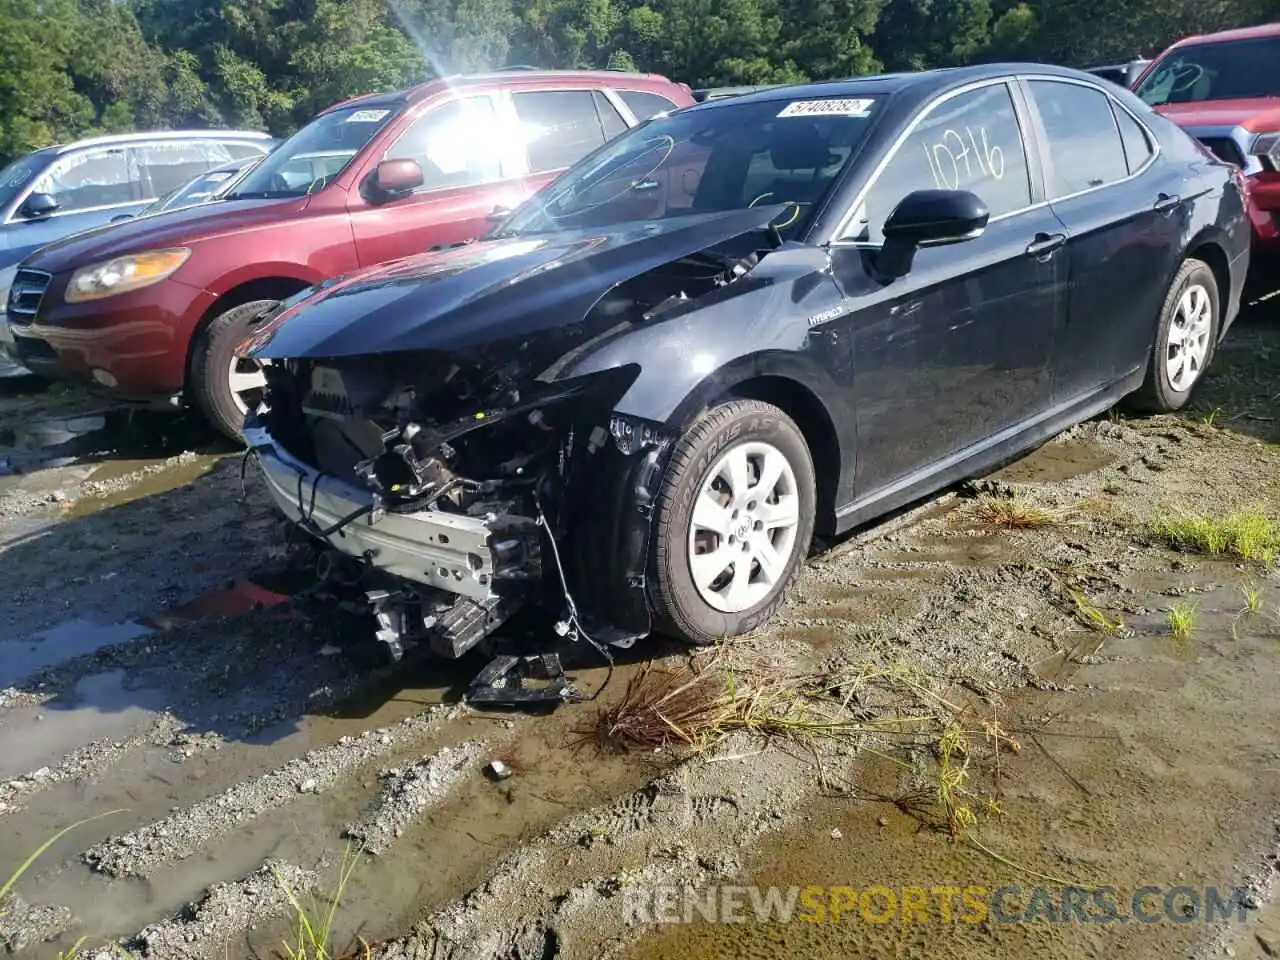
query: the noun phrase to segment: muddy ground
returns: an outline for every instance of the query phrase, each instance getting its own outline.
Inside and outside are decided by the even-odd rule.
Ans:
[[[1114,413],[1084,424],[973,486],[953,491],[815,553],[795,598],[768,632],[697,660],[740,677],[910,677],[959,709],[936,723],[966,729],[972,762],[962,794],[976,821],[959,831],[938,800],[939,737],[903,682],[869,686],[850,702],[860,726],[840,738],[732,734],[692,758],[678,747],[601,753],[592,741],[600,713],[617,705],[651,654],[660,668],[680,669],[684,652],[651,647],[626,654],[596,701],[541,714],[472,709],[459,696],[484,659],[386,666],[361,623],[289,599],[276,518],[234,451],[182,419],[129,418],[71,390],[5,390],[0,400],[0,570],[6,583],[0,630],[0,878],[63,828],[95,816],[52,843],[0,910],[0,948],[36,960],[55,957],[84,935],[149,958],[271,957],[289,931],[284,885],[324,900],[353,845],[363,843],[338,913],[338,941],[366,940],[377,958],[1064,957],[1280,956],[1280,570],[1271,565],[1176,552],[1148,532],[1150,522],[1186,506],[1212,513],[1254,504],[1280,515],[1280,310],[1255,307],[1234,329],[1188,412],[1134,419]],[[872,922],[856,914],[840,922],[647,923],[633,908],[654,886],[1021,887],[1022,904],[1036,885],[1115,886],[1123,908],[1139,886],[1242,889],[1241,919],[1212,923],[1193,913],[1155,923]],[[1046,509],[1054,524],[1022,530],[993,529],[975,513],[978,493],[1017,497]],[[570,657],[572,678],[590,693],[607,675],[589,649]],[[1195,611],[1188,637],[1171,637],[1170,609]],[[504,780],[485,773],[496,757],[512,771]]]

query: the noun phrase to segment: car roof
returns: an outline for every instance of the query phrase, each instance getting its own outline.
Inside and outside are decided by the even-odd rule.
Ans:
[[[267,132],[248,130],[193,129],[195,130],[166,130],[105,135],[93,137],[47,147],[35,152],[53,155],[58,155],[91,146],[125,145],[144,141],[190,139],[246,140],[262,142],[273,142],[277,139]]]
[[[597,81],[603,86],[616,86],[625,81],[640,81],[645,85],[672,86],[674,82],[660,74],[613,70],[547,70],[518,65],[503,69],[481,73],[444,76],[403,90],[366,94],[335,103],[322,110],[321,114],[340,108],[361,107],[389,107],[418,102],[445,89],[498,84],[504,81],[523,83],[532,80],[580,80]]]
[[[1224,42],[1280,36],[1280,21],[1256,26],[1232,29],[1209,34],[1194,35],[1183,38],[1171,45],[1168,49],[1172,49],[1193,43],[1198,44]]]
[[[906,92],[920,100],[975,81],[1030,73],[1082,80],[1098,85],[1101,78],[1083,71],[1051,64],[1016,62],[945,68],[913,72],[888,73],[765,88],[731,97],[709,99],[686,110],[720,109],[742,103],[874,95],[891,96]]]

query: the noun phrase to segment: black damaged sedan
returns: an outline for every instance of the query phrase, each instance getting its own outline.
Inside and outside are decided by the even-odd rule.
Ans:
[[[1152,412],[1183,407],[1239,309],[1249,247],[1240,175],[1126,91],[1079,72],[1039,65],[1005,64],[771,89],[664,114],[608,143],[517,209],[487,237],[325,282],[266,315],[242,350],[266,364],[269,392],[245,432],[279,507],[324,548],[323,571],[366,592],[393,652],[411,640],[453,657],[470,649],[523,605],[547,608],[563,632],[622,647],[655,630],[701,645],[747,632],[767,621],[791,591],[815,534],[836,534],[996,464],[1121,401]]]

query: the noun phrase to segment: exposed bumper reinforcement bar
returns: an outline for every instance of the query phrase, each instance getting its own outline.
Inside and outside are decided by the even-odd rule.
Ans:
[[[372,560],[378,568],[403,579],[481,602],[493,599],[494,558],[490,545],[491,529],[483,519],[430,510],[411,513],[376,512],[373,493],[318,470],[293,457],[277,443],[264,427],[246,427],[246,441],[260,466],[269,491],[287,517],[315,531],[326,531],[354,514],[363,513],[323,538],[335,549],[358,560]]]

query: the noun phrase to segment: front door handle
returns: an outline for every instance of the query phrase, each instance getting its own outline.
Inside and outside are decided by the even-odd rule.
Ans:
[[[1045,258],[1064,245],[1067,239],[1066,234],[1060,233],[1050,235],[1042,232],[1036,234],[1035,240],[1026,248],[1026,255],[1038,258]]]
[[[1180,204],[1180,197],[1161,192],[1153,206],[1154,210],[1164,214],[1168,214]]]

